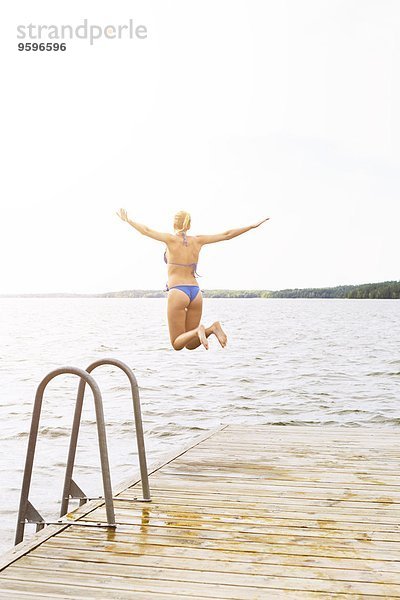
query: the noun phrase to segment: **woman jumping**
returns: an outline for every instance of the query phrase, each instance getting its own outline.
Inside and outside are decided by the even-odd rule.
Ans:
[[[202,314],[202,295],[196,280],[196,270],[200,251],[203,245],[231,239],[259,226],[270,218],[264,219],[251,226],[229,230],[221,234],[207,235],[187,236],[187,232],[190,228],[191,220],[190,214],[182,210],[176,214],[174,220],[174,234],[158,232],[129,219],[125,209],[121,209],[117,214],[121,219],[129,224],[142,234],[166,244],[164,259],[168,266],[168,280],[166,290],[168,294],[168,305],[167,309],[170,338],[173,348],[178,351],[184,348],[192,350],[202,345],[208,350],[208,338],[212,333],[216,336],[221,346],[225,347],[227,343],[227,337],[218,321],[206,328],[200,323]]]

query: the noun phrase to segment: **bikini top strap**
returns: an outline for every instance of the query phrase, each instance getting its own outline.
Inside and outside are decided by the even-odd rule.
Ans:
[[[197,263],[181,264],[183,263],[171,263],[173,262],[168,263],[166,254],[167,250],[165,250],[164,253],[164,261],[166,264],[170,264],[178,266],[191,266],[193,270],[193,274],[196,276],[200,277],[200,276],[197,272]],[[186,235],[184,231],[183,234],[185,237],[186,240]]]

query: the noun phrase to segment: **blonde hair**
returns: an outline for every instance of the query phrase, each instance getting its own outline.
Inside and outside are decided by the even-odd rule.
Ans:
[[[190,228],[191,222],[191,217],[189,213],[185,211],[182,210],[175,214],[174,221],[174,229],[179,233],[185,232]]]

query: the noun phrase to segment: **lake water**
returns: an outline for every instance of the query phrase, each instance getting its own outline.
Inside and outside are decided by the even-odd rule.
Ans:
[[[228,346],[223,350],[212,337],[209,352],[203,350],[174,352],[170,347],[165,317],[166,299],[19,299],[0,299],[0,388],[1,444],[0,459],[1,495],[0,512],[2,527],[0,550],[5,552],[12,544],[34,394],[39,382],[48,371],[60,366],[72,365],[84,368],[98,358],[112,357],[121,359],[134,369],[140,387],[147,456],[150,464],[173,449],[181,447],[206,430],[233,423],[247,424],[381,426],[400,426],[400,302],[387,300],[245,299],[206,299],[204,303],[204,321],[206,325],[219,318],[228,333]],[[57,378],[48,387],[45,396],[30,499],[41,514],[50,520],[57,517],[77,384],[77,377],[69,375]],[[103,393],[113,485],[127,477],[137,466],[131,402],[126,376],[110,367],[101,367],[94,373]],[[92,396],[87,392],[74,478],[87,495],[102,494]]]

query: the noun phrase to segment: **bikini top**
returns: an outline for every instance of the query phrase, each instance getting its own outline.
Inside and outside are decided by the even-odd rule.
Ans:
[[[192,272],[193,276],[199,276],[196,270],[197,268],[197,263],[190,263],[186,264],[180,263],[176,263],[170,262],[168,263],[166,254],[166,250],[165,249],[164,256],[164,262],[167,264],[171,264],[177,266],[188,267],[192,267]],[[188,245],[187,240],[186,234],[187,233],[183,232],[183,243],[186,247]]]
[[[199,276],[199,275],[196,270],[197,268],[197,263],[188,263],[188,264],[169,262],[167,261],[166,252],[165,250],[164,255],[164,262],[167,264],[169,264],[177,266],[188,267],[192,267],[192,274],[195,276]]]

